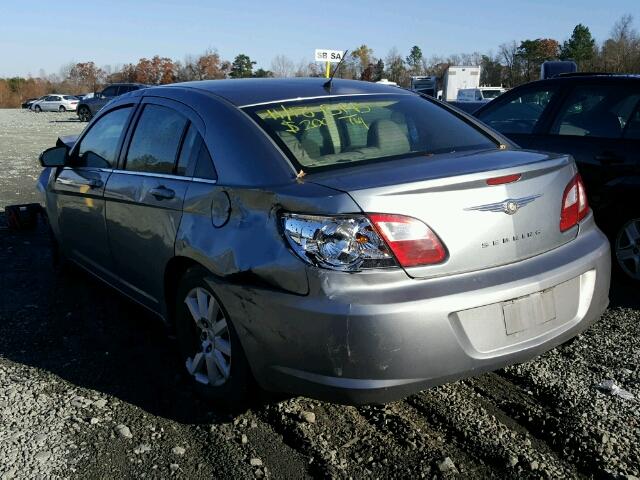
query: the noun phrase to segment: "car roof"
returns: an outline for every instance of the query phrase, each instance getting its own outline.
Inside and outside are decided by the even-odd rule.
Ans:
[[[556,77],[534,81],[520,85],[517,88],[534,85],[551,84],[570,84],[589,83],[596,81],[603,83],[613,83],[636,82],[640,82],[640,75],[634,74],[619,74],[597,73],[571,73],[569,74],[562,74]]]
[[[392,86],[370,82],[339,79],[334,79],[330,89],[323,86],[328,80],[324,78],[288,78],[284,79],[262,78],[251,78],[247,79],[211,80],[178,83],[165,86],[197,89],[207,91],[224,98],[238,107],[294,99],[325,97],[348,95],[379,94],[414,94],[408,91]]]

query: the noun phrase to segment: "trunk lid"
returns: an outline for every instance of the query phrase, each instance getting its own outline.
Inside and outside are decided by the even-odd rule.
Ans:
[[[578,171],[570,156],[515,150],[493,150],[463,155],[457,154],[405,159],[310,175],[305,179],[349,193],[364,212],[399,214],[414,217],[426,223],[440,238],[448,252],[447,260],[437,265],[412,267],[405,270],[411,277],[426,278],[475,271],[519,261],[549,251],[570,241],[578,234],[576,226],[563,233],[559,227],[562,198],[566,186]],[[486,180],[512,174],[522,175],[519,180],[512,183],[489,186]]]

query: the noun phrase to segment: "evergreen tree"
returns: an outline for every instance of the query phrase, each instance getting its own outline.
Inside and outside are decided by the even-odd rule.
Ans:
[[[382,79],[384,75],[385,65],[383,60],[379,59],[375,65],[373,71],[371,80],[375,82],[382,80]]]
[[[259,78],[269,78],[274,77],[274,73],[272,71],[263,69],[264,68],[258,68],[253,75],[254,77]]]
[[[409,55],[406,58],[406,62],[409,67],[411,72],[415,75],[419,75],[422,64],[423,55],[421,49],[416,45],[412,47]]]
[[[251,61],[250,57],[244,54],[239,54],[234,60],[231,66],[229,76],[233,78],[247,78],[253,76],[253,67],[256,63],[255,61]]]
[[[584,67],[590,63],[593,59],[595,54],[595,42],[588,27],[581,24],[577,24],[574,29],[571,37],[562,44],[560,57],[564,60],[574,60],[580,67]]]

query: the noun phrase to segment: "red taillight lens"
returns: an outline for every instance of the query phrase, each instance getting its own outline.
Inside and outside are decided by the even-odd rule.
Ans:
[[[562,203],[560,226],[560,230],[563,232],[573,227],[586,216],[589,210],[585,187],[580,174],[577,174],[569,183],[565,189],[563,196]]]
[[[384,214],[368,214],[370,219],[396,257],[399,263],[404,267],[410,267],[422,265],[436,264],[442,262],[446,257],[446,251],[438,236],[425,224],[417,219],[400,215]]]

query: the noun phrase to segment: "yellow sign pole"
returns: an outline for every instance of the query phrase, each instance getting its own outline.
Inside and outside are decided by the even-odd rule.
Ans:
[[[325,78],[329,78],[330,76],[330,62],[327,61],[326,64]]]

